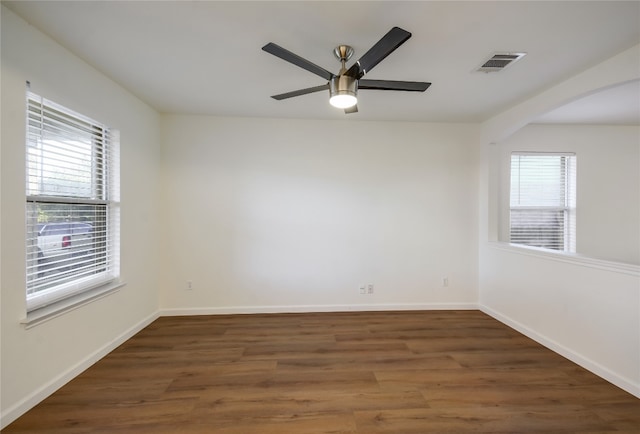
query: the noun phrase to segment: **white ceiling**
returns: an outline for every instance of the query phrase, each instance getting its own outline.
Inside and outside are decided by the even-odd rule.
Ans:
[[[640,125],[640,81],[637,80],[619,85],[585,96],[549,112],[535,120],[536,123],[561,123],[568,124],[579,123],[623,125]]]
[[[440,122],[480,122],[640,42],[640,1],[604,1],[540,1],[402,2],[398,1],[314,2],[114,1],[69,2],[57,1],[3,1],[10,9],[161,112],[191,114],[322,119],[393,120]],[[275,43],[335,73],[340,67],[331,50],[338,44],[352,45],[356,52],[352,61],[360,57],[394,25],[410,31],[414,36],[366,75],[369,79],[428,81],[434,84],[424,93],[360,90],[358,114],[346,115],[328,105],[328,93],[321,92],[281,101],[271,100],[270,95],[323,84],[323,79],[260,50],[268,42]],[[527,52],[525,57],[500,73],[479,73],[473,71],[495,52]],[[600,112],[609,113],[615,109],[600,105]]]

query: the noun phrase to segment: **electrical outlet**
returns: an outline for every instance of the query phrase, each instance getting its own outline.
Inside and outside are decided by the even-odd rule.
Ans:
[[[190,280],[186,282],[186,289],[188,290],[192,290],[193,288],[192,280],[191,282]]]
[[[373,294],[374,292],[374,285],[372,284],[368,284],[367,287],[367,294]]]
[[[365,284],[361,284],[359,287],[359,293],[362,294],[367,294],[367,289]]]
[[[444,287],[448,287],[449,285],[449,278],[447,277],[443,277],[441,282],[441,286]]]

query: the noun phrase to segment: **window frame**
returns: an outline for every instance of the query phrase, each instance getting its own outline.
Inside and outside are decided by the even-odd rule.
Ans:
[[[509,155],[509,183],[508,208],[509,212],[508,237],[509,243],[516,246],[540,248],[553,252],[576,253],[576,210],[577,192],[576,188],[577,156],[575,152],[548,152],[512,151]],[[559,202],[555,205],[541,204],[513,205],[513,192],[514,188],[513,181],[513,167],[514,157],[534,157],[538,159],[546,157],[555,158],[560,158],[562,184],[557,187],[559,196],[552,199]],[[543,244],[531,242],[514,241],[514,216],[516,212],[521,214],[526,213],[533,215],[538,214],[533,220],[542,220],[542,215],[546,213],[548,219],[550,213],[562,213],[562,241],[561,248],[553,247],[554,237],[549,237]],[[548,228],[551,234],[556,227],[549,224]],[[536,233],[531,231],[528,237],[532,237]]]
[[[27,316],[24,323],[36,322],[104,295],[121,286],[119,261],[120,255],[119,146],[119,132],[103,124],[27,90],[26,98],[25,181],[25,197],[26,255],[25,292]],[[57,279],[55,267],[49,283],[43,284],[42,254],[38,255],[38,232],[46,227],[41,224],[64,223],[81,223],[90,225],[95,232],[85,240],[86,250],[81,249],[80,254],[90,259],[78,259],[72,255],[70,271],[65,271],[66,282]],[[79,154],[73,152],[71,142],[79,140],[72,135],[77,133],[76,127],[83,130],[88,141],[83,148],[90,148],[90,154],[85,155],[89,179],[74,182],[82,187],[75,195],[71,187],[52,184],[49,188],[45,182],[60,174]],[[72,210],[66,220],[39,222],[38,212],[42,205],[55,209]],[[69,162],[62,157],[56,163],[51,155],[43,157],[45,140],[52,143],[51,147],[69,149]],[[86,213],[94,209],[94,220],[69,220],[74,209]],[[52,133],[48,122],[56,122],[63,127]],[[45,163],[52,176],[43,174]],[[34,163],[32,156],[39,153],[36,157],[40,165]],[[74,184],[71,180],[65,180],[60,183]],[[70,236],[77,235],[70,228]]]

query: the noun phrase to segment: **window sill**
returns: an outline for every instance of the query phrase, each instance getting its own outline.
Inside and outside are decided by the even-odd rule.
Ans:
[[[582,256],[574,253],[559,252],[555,252],[545,249],[502,242],[493,241],[488,243],[489,248],[530,256],[541,258],[548,260],[573,264],[590,268],[600,269],[617,273],[626,274],[640,277],[640,265],[611,261]]]
[[[19,322],[27,329],[34,327],[55,318],[63,315],[71,311],[93,302],[101,299],[116,292],[127,283],[121,282],[111,282],[111,283],[98,287],[94,289],[40,308],[27,313],[26,317]]]

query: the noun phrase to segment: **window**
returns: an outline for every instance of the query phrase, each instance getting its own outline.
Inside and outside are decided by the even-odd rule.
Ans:
[[[118,279],[119,273],[119,175],[118,142],[109,129],[95,121],[28,92],[27,97],[26,192],[26,288],[27,308],[29,312],[95,289]]]
[[[576,154],[550,154],[517,152],[511,155],[510,225],[510,243],[519,244],[575,253],[576,237],[575,231],[576,177]]]

